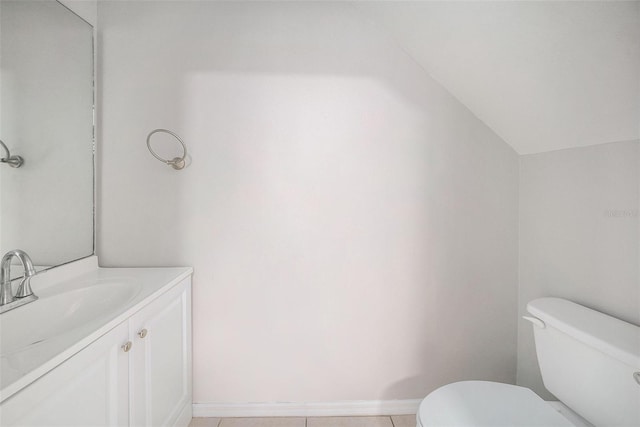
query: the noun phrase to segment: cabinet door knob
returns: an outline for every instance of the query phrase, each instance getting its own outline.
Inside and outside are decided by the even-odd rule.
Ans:
[[[145,338],[148,332],[147,329],[143,329],[138,332],[138,336],[141,338]]]
[[[128,342],[121,346],[121,347],[124,352],[128,352],[131,348],[132,347],[132,343],[133,342],[129,341]]]

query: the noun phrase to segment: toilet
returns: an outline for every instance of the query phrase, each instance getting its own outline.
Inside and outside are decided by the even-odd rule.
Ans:
[[[640,426],[640,327],[561,298],[541,298],[530,302],[527,306],[528,316],[523,317],[533,324],[537,357],[545,387],[558,398],[561,402],[547,402],[525,387],[486,381],[464,381],[445,385],[430,393],[421,403],[416,417],[418,427],[455,426],[514,426],[566,427],[577,426]]]

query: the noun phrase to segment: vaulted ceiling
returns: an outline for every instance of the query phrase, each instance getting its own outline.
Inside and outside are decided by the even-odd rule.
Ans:
[[[355,2],[354,6],[395,38],[400,46],[434,78],[438,81],[518,152],[524,154],[640,138],[640,1],[541,1],[459,2],[409,1],[370,2]]]

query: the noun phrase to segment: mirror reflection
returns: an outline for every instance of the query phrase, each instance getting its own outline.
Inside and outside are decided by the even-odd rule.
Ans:
[[[12,158],[18,156],[24,161],[18,166],[10,161],[0,162],[0,254],[20,248],[28,253],[38,270],[58,265],[92,255],[94,251],[94,148],[93,27],[57,1],[21,1],[1,0],[0,5],[0,137]],[[12,268],[12,278],[22,275],[20,268]],[[0,147],[0,157],[7,158],[4,148]]]

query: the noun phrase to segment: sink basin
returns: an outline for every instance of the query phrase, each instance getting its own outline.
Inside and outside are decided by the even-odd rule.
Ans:
[[[0,353],[4,358],[51,340],[56,340],[78,331],[95,327],[96,322],[102,322],[108,317],[116,315],[118,308],[125,304],[136,296],[140,288],[133,283],[119,282],[104,282],[88,286],[81,287],[42,297],[36,301],[5,313],[0,318]]]

